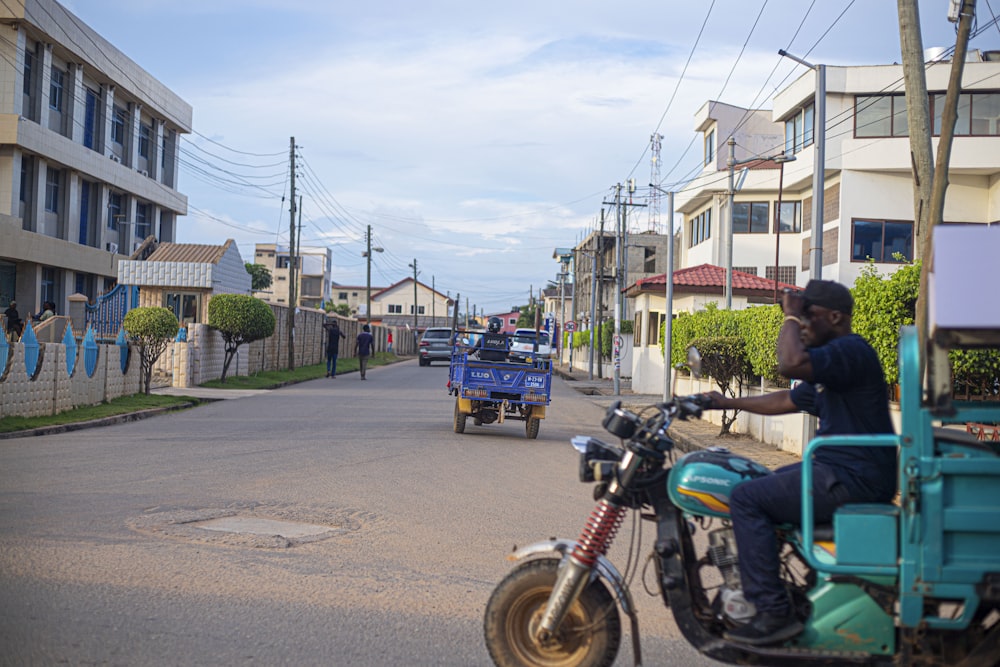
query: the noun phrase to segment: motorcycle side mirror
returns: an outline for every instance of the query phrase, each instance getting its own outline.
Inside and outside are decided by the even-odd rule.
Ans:
[[[687,349],[687,362],[686,364],[692,375],[696,378],[700,378],[702,370],[702,357],[696,347],[692,346]]]

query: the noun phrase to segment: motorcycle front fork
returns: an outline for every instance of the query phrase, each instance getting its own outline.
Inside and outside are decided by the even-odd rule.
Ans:
[[[571,606],[588,583],[599,556],[606,554],[624,518],[627,508],[612,502],[605,498],[600,500],[591,514],[583,531],[572,552],[566,557],[559,570],[557,578],[536,632],[539,640],[543,642],[551,638],[562,622]]]

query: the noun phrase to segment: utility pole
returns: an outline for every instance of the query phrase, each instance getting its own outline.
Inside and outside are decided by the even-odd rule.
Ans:
[[[288,370],[295,370],[295,365],[294,320],[295,316],[294,289],[294,260],[296,213],[296,201],[295,178],[296,174],[295,161],[295,139],[291,136],[290,143],[290,232],[289,255],[289,298],[287,320],[288,357]]]
[[[436,303],[435,305],[436,297],[436,282],[435,277],[436,276],[432,275],[432,293],[431,297],[432,312],[432,318],[431,322],[432,326],[436,325]]]
[[[615,302],[614,311],[614,337],[612,342],[613,352],[613,383],[615,396],[620,396],[620,348],[618,344],[620,339],[621,313],[621,305],[622,271],[623,267],[622,254],[624,244],[622,236],[623,230],[623,220],[621,202],[621,192],[622,186],[619,182],[616,186],[615,202],[616,206],[616,223],[617,227],[616,240]]]
[[[604,308],[603,296],[604,282],[603,278],[604,268],[604,257],[603,246],[605,215],[605,209],[601,209],[600,229],[595,253],[599,258],[599,271],[600,277],[597,284],[598,295],[597,300],[600,309],[597,314],[596,321],[591,325],[598,327],[596,331],[597,337],[596,346],[591,346],[592,354],[596,356],[598,369],[598,378],[603,380],[602,341],[602,323],[601,318]]]
[[[417,302],[418,294],[417,280],[418,270],[417,265],[418,267],[416,257],[409,266],[413,268],[414,292],[414,303],[413,308],[414,326],[415,336],[418,329],[418,306]]]

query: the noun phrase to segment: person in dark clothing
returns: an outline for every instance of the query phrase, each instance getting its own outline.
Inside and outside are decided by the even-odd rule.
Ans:
[[[362,332],[358,334],[355,351],[359,359],[359,364],[360,376],[362,380],[366,380],[366,371],[369,358],[374,352],[374,340],[370,331],[370,327],[367,323],[363,328]]]
[[[20,336],[22,323],[15,301],[11,301],[4,313],[6,320],[6,333],[11,340],[14,340]]]
[[[509,344],[508,338],[506,334],[501,332],[502,322],[499,318],[494,316],[489,318],[486,332],[482,336],[478,353],[480,360],[485,361],[506,361],[508,356]]]
[[[882,367],[874,349],[851,329],[853,300],[847,287],[832,281],[810,280],[804,292],[786,292],[781,303],[785,318],[780,330],[777,349],[779,372],[787,378],[803,380],[790,390],[752,397],[727,398],[718,392],[711,392],[712,408],[723,409],[734,408],[768,416],[803,411],[820,418],[816,435],[889,434],[895,432],[889,414],[888,391]],[[738,551],[741,580],[745,597],[755,606],[756,614],[748,623],[724,633],[727,640],[754,645],[767,645],[791,639],[803,630],[779,576],[780,567],[776,525],[801,523],[801,463],[780,468],[773,474],[739,484],[730,497],[730,512]],[[827,447],[817,449],[812,466],[815,522],[830,523],[837,507],[846,503],[889,503],[896,493],[896,449],[889,447]]]
[[[327,370],[326,377],[336,378],[337,362],[339,352],[340,339],[346,339],[346,335],[340,330],[338,321],[333,318],[329,318],[322,324],[327,334],[326,349]]]

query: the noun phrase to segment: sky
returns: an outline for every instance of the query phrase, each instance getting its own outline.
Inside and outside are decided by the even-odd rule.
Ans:
[[[365,230],[372,230],[372,285],[381,288],[413,276],[414,260],[420,281],[486,314],[525,304],[530,294],[558,279],[554,248],[574,246],[593,230],[616,184],[636,179],[635,203],[647,203],[653,173],[650,135],[662,134],[658,183],[674,190],[700,170],[703,143],[694,130],[694,114],[709,99],[747,108],[770,109],[773,94],[806,72],[804,67],[776,53],[780,48],[810,62],[831,65],[887,64],[901,61],[896,1],[888,0],[707,0],[700,2],[637,0],[609,3],[592,0],[477,2],[470,0],[100,0],[62,0],[72,12],[193,107],[193,132],[183,138],[179,190],[188,197],[189,215],[178,220],[178,242],[219,244],[234,238],[245,261],[253,260],[254,243],[288,243],[290,139],[296,142],[296,194],[302,197],[302,245],[332,248],[334,282],[358,287],[366,284]],[[920,0],[923,47],[954,47],[956,25],[947,21],[948,0]],[[979,30],[969,48],[1000,50],[1000,0],[978,0]],[[629,227],[649,229],[647,210],[638,207]]]

